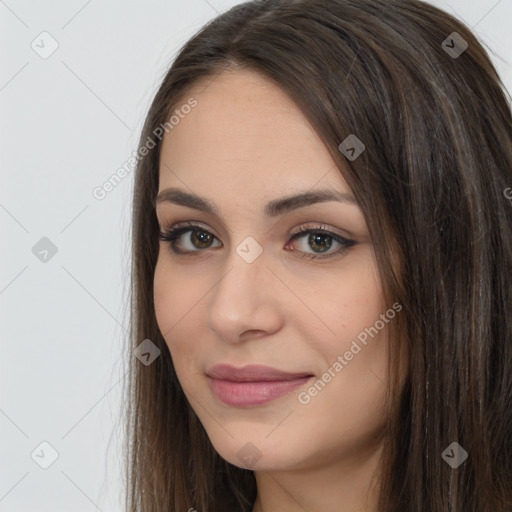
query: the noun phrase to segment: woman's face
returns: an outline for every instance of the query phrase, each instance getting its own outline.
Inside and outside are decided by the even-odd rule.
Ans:
[[[159,199],[156,210],[161,231],[192,224],[174,239],[176,254],[170,241],[161,241],[154,279],[154,296],[158,324],[169,348],[181,387],[218,453],[234,465],[259,470],[281,470],[349,463],[376,453],[385,418],[387,359],[386,325],[396,313],[384,305],[372,244],[362,213],[329,153],[299,110],[283,92],[258,74],[245,71],[220,75],[212,82],[197,84],[189,94],[198,102],[164,138],[160,162]],[[285,199],[324,190],[339,197],[327,200]],[[263,365],[269,368],[248,372],[247,365]],[[216,365],[230,365],[224,372],[214,373]],[[307,230],[317,230],[316,234],[295,234]],[[212,207],[207,212],[203,201]]]

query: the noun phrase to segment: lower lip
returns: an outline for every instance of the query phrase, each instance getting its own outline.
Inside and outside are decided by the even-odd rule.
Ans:
[[[213,392],[219,400],[228,405],[232,406],[241,407],[256,406],[264,404],[287,394],[293,390],[303,385],[313,377],[309,376],[290,380],[272,381],[244,382],[236,382],[209,378]]]

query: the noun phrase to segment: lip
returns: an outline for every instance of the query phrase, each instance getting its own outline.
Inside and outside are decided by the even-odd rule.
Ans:
[[[285,395],[305,383],[314,376],[308,372],[301,372],[293,373],[262,365],[250,365],[240,368],[223,364],[215,366],[207,372],[211,389],[217,398],[225,404],[238,407],[247,407],[261,405]]]

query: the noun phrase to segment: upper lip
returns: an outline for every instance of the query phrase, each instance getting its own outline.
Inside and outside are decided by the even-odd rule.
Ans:
[[[296,379],[304,377],[309,377],[313,375],[308,372],[288,372],[271,367],[262,365],[248,365],[241,368],[237,368],[233,366],[225,364],[219,364],[210,369],[206,374],[211,378],[239,382],[272,381],[283,381]]]

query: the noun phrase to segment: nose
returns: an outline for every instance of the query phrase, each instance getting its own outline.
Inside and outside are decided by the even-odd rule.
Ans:
[[[273,334],[281,328],[283,321],[283,305],[280,301],[283,296],[282,284],[267,266],[268,262],[264,251],[255,261],[249,263],[236,252],[235,247],[226,262],[225,272],[210,295],[210,301],[208,305],[208,327],[215,332],[219,338],[227,342],[235,343],[252,338]]]

